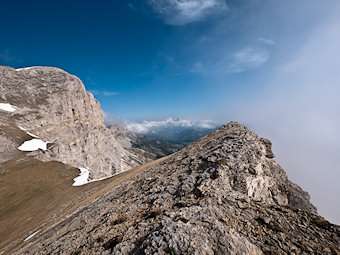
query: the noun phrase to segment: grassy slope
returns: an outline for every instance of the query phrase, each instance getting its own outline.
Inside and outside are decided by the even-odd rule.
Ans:
[[[59,162],[41,162],[28,157],[21,157],[4,163],[0,167],[0,254],[7,254],[13,249],[22,245],[25,238],[32,233],[38,230],[43,231],[77,210],[88,204],[128,178],[150,167],[163,159],[151,162],[108,179],[78,187],[72,187],[73,180],[79,173],[78,169],[70,167]]]

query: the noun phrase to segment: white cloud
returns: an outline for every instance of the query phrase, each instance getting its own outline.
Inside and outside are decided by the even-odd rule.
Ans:
[[[229,64],[228,69],[229,72],[234,72],[236,73],[241,72],[247,69],[251,69],[260,67],[264,64],[269,60],[269,54],[266,50],[262,49],[254,48],[250,48],[248,47],[237,52],[232,56],[233,60],[232,63]]]
[[[238,52],[234,55],[234,59],[237,63],[247,65],[253,67],[257,67],[262,65],[268,61],[269,57],[268,53],[264,50],[251,48],[247,48]]]
[[[160,121],[144,121],[140,123],[135,122],[127,124],[127,128],[132,131],[137,133],[141,133],[145,134],[150,132],[155,129],[159,128],[170,127],[184,127],[191,128],[189,127],[202,128],[212,128],[216,127],[217,123],[217,122],[209,120],[204,120],[196,121],[192,120],[176,119],[170,117],[168,119]]]
[[[194,62],[191,66],[187,68],[188,72],[196,74],[205,75],[212,75],[210,74],[218,75],[222,75],[230,73],[240,73],[247,70],[258,68],[265,64],[269,59],[269,54],[267,50],[259,48],[255,48],[247,47],[228,56],[220,56],[218,60],[205,62],[203,61],[198,61]]]
[[[268,45],[275,45],[275,42],[273,40],[264,38],[258,38],[257,41]]]
[[[209,16],[218,14],[223,12],[227,10],[227,6],[224,0],[148,0],[149,5],[152,7],[155,12],[163,16],[166,22],[167,23],[173,25],[182,25],[202,20]]]
[[[113,96],[118,94],[117,92],[111,91],[104,91],[93,89],[95,90],[89,90],[91,93],[97,96]]]

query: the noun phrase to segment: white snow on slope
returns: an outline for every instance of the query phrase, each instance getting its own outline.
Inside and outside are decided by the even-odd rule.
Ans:
[[[23,240],[26,241],[27,241],[33,237],[38,233],[41,231],[39,230],[35,232],[30,235],[25,239]]]
[[[81,186],[86,184],[103,180],[110,178],[116,175],[120,174],[121,173],[117,173],[109,176],[103,177],[98,179],[88,180],[89,176],[89,171],[88,169],[79,167],[80,172],[79,176],[73,179],[74,180],[74,184],[73,182],[72,186]]]
[[[121,173],[117,173],[112,175],[111,175],[97,179],[94,179],[87,182],[89,183],[95,182],[107,179],[119,174]]]
[[[24,151],[35,151],[39,149],[46,150],[47,148],[47,144],[50,142],[46,141],[46,142],[40,139],[41,138],[31,133],[24,128],[20,126],[18,126],[18,127],[32,137],[34,137],[35,138],[24,142],[21,146],[18,147],[19,150]]]
[[[22,145],[18,147],[19,150],[24,151],[35,151],[39,149],[46,150],[48,142],[46,142],[40,139],[34,138],[34,139],[27,141],[25,141]]]
[[[20,68],[16,69],[16,71],[27,70],[34,68],[35,67],[26,67],[24,68]]]
[[[18,126],[20,130],[21,129],[22,130],[32,137],[36,138],[40,138],[39,137],[31,133],[24,128],[20,126]]]
[[[17,107],[10,105],[12,104],[4,103],[0,103],[0,110],[2,110],[10,112],[14,112],[17,108]]]
[[[79,167],[80,172],[79,176],[73,179],[74,181],[74,182],[72,186],[80,186],[88,183],[89,174],[89,170],[85,168]]]

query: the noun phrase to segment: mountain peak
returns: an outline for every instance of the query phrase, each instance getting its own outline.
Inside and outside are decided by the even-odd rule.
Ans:
[[[46,150],[37,150],[31,153],[37,158],[43,161],[57,160],[78,168],[80,167],[89,169],[91,179],[96,179],[118,173],[136,166],[136,162],[131,159],[131,153],[122,148],[104,124],[103,113],[99,102],[87,91],[79,78],[66,72],[60,68],[36,66],[18,69],[0,67],[0,103],[10,106],[15,110],[14,112],[0,111],[0,120],[3,124],[0,128],[0,139],[4,145],[0,149],[0,163],[16,156],[21,143],[25,142],[32,134],[49,143]]]
[[[214,175],[219,174],[227,178],[223,188],[231,191],[230,195],[265,202],[269,204],[276,204],[280,206],[289,206],[315,213],[316,209],[309,201],[309,195],[296,185],[289,181],[285,171],[272,159],[274,155],[271,148],[272,144],[269,140],[260,137],[243,125],[238,122],[233,121],[223,126],[218,130],[201,139],[184,150],[183,156],[194,159],[190,163],[195,168],[201,168],[207,164],[214,169]]]
[[[240,123],[231,122],[178,152],[171,155],[159,163],[132,177],[89,205],[40,236],[29,245],[18,251],[18,254],[24,252],[65,253],[128,254],[289,254],[293,251],[298,254],[311,252],[318,253],[338,253],[339,235],[339,228],[317,215],[315,207],[310,203],[308,194],[295,184],[289,181],[285,172],[272,158],[269,141],[258,136]]]

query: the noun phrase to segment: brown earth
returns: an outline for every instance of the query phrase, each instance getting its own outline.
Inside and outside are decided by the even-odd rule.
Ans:
[[[0,166],[0,254],[7,254],[24,244],[24,239],[33,233],[39,230],[42,232],[60,221],[79,209],[87,205],[94,200],[109,191],[123,181],[130,177],[163,160],[163,159],[148,163],[144,165],[104,180],[77,187],[72,187],[73,179],[79,175],[79,170],[59,162],[54,161],[50,162],[42,162],[29,157],[22,156],[6,162]]]

